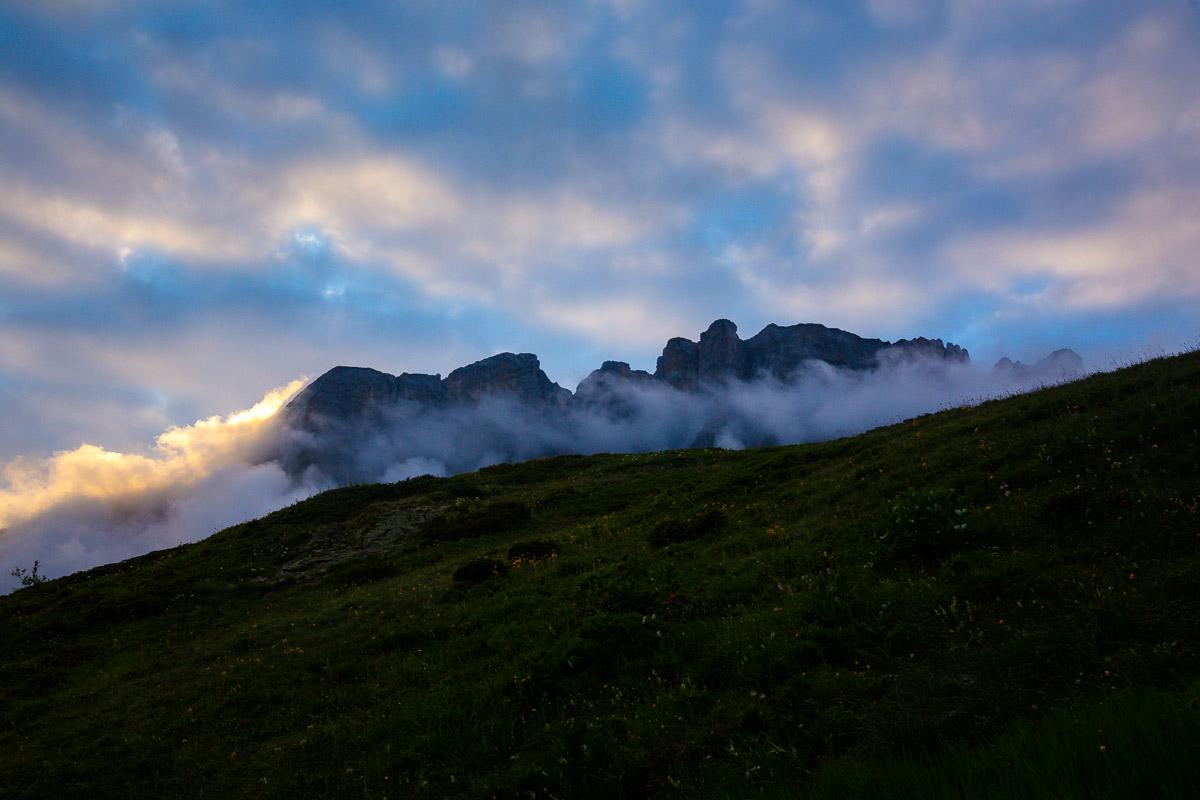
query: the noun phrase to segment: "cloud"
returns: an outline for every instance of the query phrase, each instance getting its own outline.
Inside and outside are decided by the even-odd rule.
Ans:
[[[1156,298],[1200,296],[1200,276],[1194,254],[1200,251],[1200,223],[1190,211],[1200,200],[1200,193],[1189,186],[1151,190],[1133,195],[1110,216],[1070,229],[1039,231],[1026,229],[966,238],[951,248],[950,259],[960,266],[961,277],[997,291],[1007,291],[1012,281],[1024,276],[1044,276],[1055,282],[1054,302],[1069,309],[1118,308]],[[992,265],[984,274],[974,268],[982,262]]]
[[[0,490],[0,527],[9,527],[39,514],[56,505],[76,499],[111,501],[130,495],[158,492],[202,479],[222,466],[253,461],[263,448],[273,415],[286,400],[304,385],[300,380],[272,391],[251,408],[223,417],[216,416],[196,421],[191,426],[170,428],[157,438],[150,455],[114,452],[87,443],[74,450],[59,453],[48,459],[19,459],[3,466]]]

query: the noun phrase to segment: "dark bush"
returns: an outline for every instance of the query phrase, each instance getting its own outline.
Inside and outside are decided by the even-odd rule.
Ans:
[[[501,501],[480,507],[476,506],[460,511],[455,511],[430,521],[425,527],[424,531],[426,538],[437,541],[451,541],[505,532],[514,529],[530,519],[530,509],[523,503],[512,501]]]
[[[556,556],[559,548],[555,542],[546,540],[529,540],[516,543],[510,547],[507,553],[507,557],[510,562],[517,561],[539,561]]]
[[[328,575],[332,580],[346,584],[363,584],[395,576],[399,571],[398,567],[392,562],[374,559],[364,559],[360,558],[340,563],[334,566],[329,570]]]
[[[665,520],[656,525],[649,537],[650,543],[656,547],[663,547],[670,544],[695,540],[707,537],[719,531],[725,526],[726,518],[724,513],[715,509],[710,509],[688,518],[678,518]]]
[[[457,568],[453,574],[452,579],[455,583],[479,583],[495,577],[507,574],[510,568],[507,562],[491,559],[476,559]]]

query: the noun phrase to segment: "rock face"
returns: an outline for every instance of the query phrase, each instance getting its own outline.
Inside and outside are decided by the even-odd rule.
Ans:
[[[338,366],[329,370],[310,384],[287,404],[290,421],[305,429],[310,429],[322,419],[352,419],[407,400],[430,406],[445,404],[446,392],[439,375],[412,374],[408,373],[394,376],[369,368]]]
[[[632,370],[627,362],[605,361],[599,369],[595,370],[582,380],[577,387],[574,395],[577,400],[593,400],[598,399],[630,383],[646,383],[653,382],[654,378],[650,373],[642,370]]]
[[[701,336],[698,346],[697,369],[697,381],[701,384],[721,382],[731,377],[742,377],[746,372],[746,355],[743,343],[737,334],[737,325],[726,319],[720,319],[713,322]]]
[[[571,393],[550,380],[541,369],[538,357],[529,353],[502,353],[455,370],[448,375],[445,381],[446,390],[450,399],[455,402],[477,401],[486,396],[507,396],[522,402],[547,402],[559,404],[570,402]]]
[[[857,370],[875,369],[884,360],[924,357],[964,363],[970,358],[967,351],[956,345],[943,343],[940,339],[919,338],[891,343],[877,339],[865,339],[852,333],[815,324],[800,324],[786,327],[770,324],[752,338],[743,341],[738,337],[736,324],[724,319],[714,322],[701,336],[698,344],[682,338],[670,339],[659,360],[654,377],[678,388],[691,390],[703,385],[739,380],[745,381],[766,374],[784,382],[793,378],[805,361],[817,360],[839,367]]]
[[[698,345],[690,340],[678,336],[669,340],[657,362],[653,377],[679,389],[690,390],[697,388],[698,378]]]
[[[295,428],[312,431],[329,424],[369,421],[406,402],[429,408],[469,405],[490,397],[506,397],[519,404],[561,409],[574,403],[602,407],[618,415],[629,410],[620,390],[632,385],[659,385],[687,391],[734,381],[749,381],[767,374],[781,381],[792,380],[806,361],[816,360],[847,369],[870,370],[889,360],[919,357],[965,363],[969,354],[956,345],[923,338],[894,342],[862,338],[852,333],[815,324],[769,325],[748,340],[740,339],[735,323],[721,318],[712,323],[697,342],[684,338],[670,338],[658,360],[654,374],[632,369],[627,362],[607,361],[581,381],[574,395],[549,379],[532,353],[502,353],[454,370],[447,376],[404,373],[396,377],[373,369],[338,366],[317,378],[285,406],[285,421]],[[1050,357],[1056,366],[1070,366],[1072,353],[1062,350]],[[1004,370],[1042,370],[1043,361],[1033,367],[1010,363]]]
[[[620,417],[632,414],[634,410],[628,399],[628,388],[632,386],[646,386],[655,384],[654,376],[644,370],[632,370],[627,362],[605,361],[599,369],[595,370],[582,380],[577,387],[574,396],[574,402],[593,408],[601,408],[614,417]]]
[[[540,368],[539,360],[532,354],[503,353],[455,370],[443,380],[440,375],[406,373],[394,376],[369,368],[338,366],[325,373],[310,384],[286,405],[285,412],[290,425],[310,431],[327,422],[359,421],[408,401],[428,408],[476,402],[485,397],[509,397],[521,403],[549,403],[560,405],[570,402],[572,393],[551,381]]]

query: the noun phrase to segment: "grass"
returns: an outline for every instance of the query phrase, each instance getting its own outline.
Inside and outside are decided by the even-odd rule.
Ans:
[[[28,797],[973,797],[1195,796],[1200,712],[1200,355],[1162,359],[1041,392],[927,416],[830,443],[734,452],[716,450],[545,459],[461,476],[336,490],[189,545],[24,589],[0,600],[0,797]]]

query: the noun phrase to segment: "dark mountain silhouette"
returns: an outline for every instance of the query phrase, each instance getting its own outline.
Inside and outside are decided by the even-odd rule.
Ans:
[[[312,431],[326,421],[342,422],[377,414],[406,401],[431,408],[471,404],[485,397],[507,397],[522,403],[564,407],[574,403],[608,402],[613,391],[629,382],[660,384],[687,391],[734,381],[748,381],[766,375],[785,382],[793,378],[806,361],[817,361],[852,370],[873,370],[889,359],[921,357],[963,363],[970,358],[965,349],[938,339],[919,338],[894,342],[859,337],[853,333],[817,324],[769,325],[749,340],[740,340],[735,323],[722,318],[713,322],[696,343],[686,338],[670,338],[659,358],[654,374],[632,369],[626,362],[608,361],[585,378],[573,393],[548,379],[535,354],[502,353],[455,370],[447,376],[406,373],[394,376],[373,369],[336,366],[312,382],[287,405],[285,415],[289,426]]]

